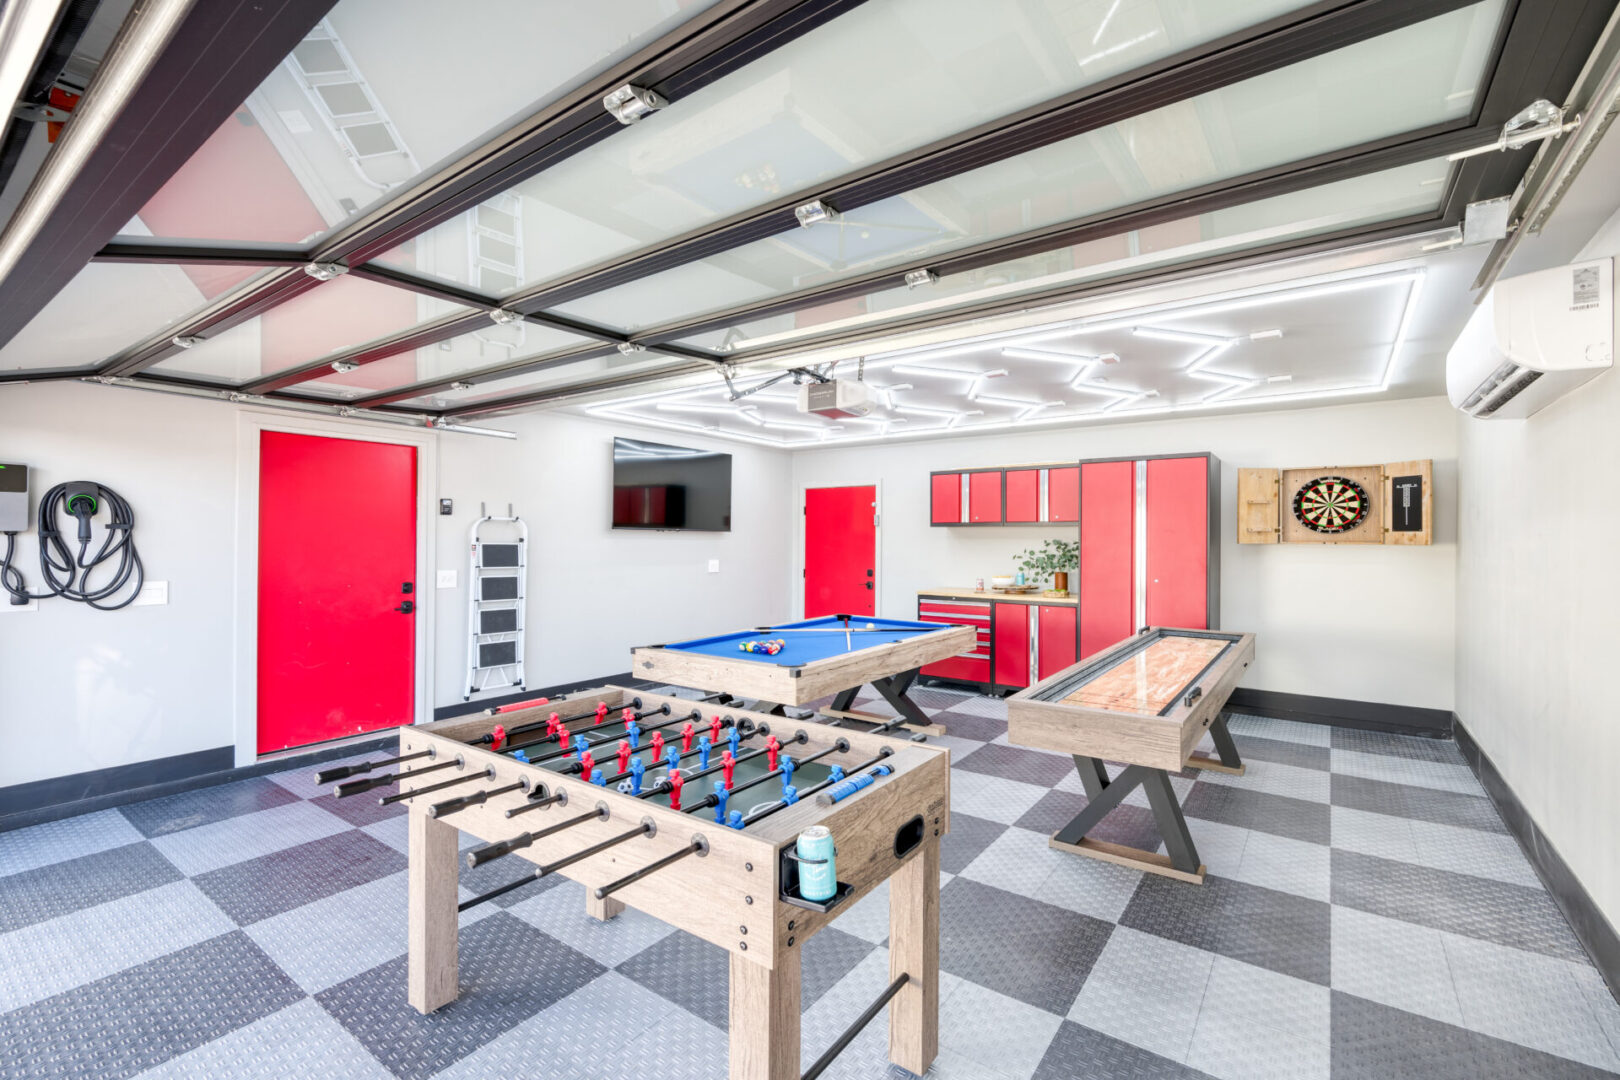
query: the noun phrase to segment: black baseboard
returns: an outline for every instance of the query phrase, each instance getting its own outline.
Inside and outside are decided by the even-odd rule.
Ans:
[[[433,719],[437,721],[480,713],[490,708],[543,697],[556,698],[584,689],[610,684],[633,689],[643,689],[656,684],[635,678],[628,672],[495,696],[485,697],[441,707],[435,709]]]
[[[1615,996],[1620,1000],[1620,936],[1603,915],[1563,858],[1530,816],[1526,808],[1459,719],[1455,726],[1455,739],[1460,750],[1534,869],[1567,919],[1577,937]]]
[[[323,745],[298,754],[279,756],[239,768],[233,766],[235,748],[227,746],[0,788],[0,832],[159,797],[319,763],[396,744],[394,728],[373,738]]]
[[[1230,710],[1266,717],[1407,735],[1436,738],[1451,738],[1456,715],[1447,710],[1425,708],[1261,690],[1239,687],[1232,694],[1228,704]]]

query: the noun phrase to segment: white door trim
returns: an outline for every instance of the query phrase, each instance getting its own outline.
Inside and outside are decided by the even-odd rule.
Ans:
[[[873,617],[884,617],[882,601],[883,561],[883,515],[882,480],[874,479],[869,483],[823,483],[810,485],[798,484],[797,504],[801,511],[794,524],[793,537],[794,560],[791,568],[800,570],[799,576],[792,579],[792,609],[794,619],[803,619],[806,562],[805,531],[807,516],[807,490],[814,489],[874,486],[874,550]]]
[[[422,723],[432,716],[434,658],[433,653],[436,589],[432,587],[437,525],[432,512],[437,488],[437,434],[409,429],[394,431],[314,417],[298,417],[279,412],[246,409],[238,413],[234,564],[233,573],[233,725],[236,767],[251,765],[257,760],[257,598],[260,444],[260,432],[271,431],[411,446],[417,449],[417,511],[414,714],[411,723]]]

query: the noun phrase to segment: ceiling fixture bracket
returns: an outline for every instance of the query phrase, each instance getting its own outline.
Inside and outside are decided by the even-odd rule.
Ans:
[[[617,343],[617,351],[623,355],[628,356],[646,352],[646,346],[630,341]]]
[[[905,283],[908,289],[913,289],[934,284],[938,281],[938,274],[925,268],[919,268],[907,272],[904,276]]]
[[[795,208],[794,213],[800,227],[806,228],[823,223],[836,223],[840,217],[839,212],[824,201],[817,199]]]
[[[349,268],[343,264],[335,262],[312,262],[304,265],[304,272],[313,279],[323,282],[328,281],[347,273]]]
[[[336,360],[331,363],[332,370],[338,374],[348,374],[358,370],[360,364],[351,360]]]
[[[1583,119],[1578,113],[1570,120],[1565,120],[1565,109],[1545,99],[1538,99],[1509,119],[1503,126],[1501,134],[1494,142],[1452,153],[1447,158],[1452,161],[1494,152],[1516,150],[1543,140],[1560,137],[1579,128]]]
[[[464,391],[471,390],[474,385],[470,382],[464,381],[458,381],[450,384],[449,389],[455,391]]]
[[[520,313],[509,309],[495,308],[488,313],[493,322],[499,325],[509,325],[520,321],[523,317]]]
[[[624,84],[603,97],[603,106],[620,124],[628,126],[637,122],[654,112],[669,105],[666,99],[654,91],[630,84]]]
[[[177,335],[171,338],[171,343],[176,347],[182,349],[189,349],[194,347],[203,340],[199,337],[195,336]]]

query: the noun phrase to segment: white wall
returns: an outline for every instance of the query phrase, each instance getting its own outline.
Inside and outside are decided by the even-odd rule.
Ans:
[[[233,591],[239,409],[221,403],[72,383],[53,383],[0,389],[6,420],[0,427],[0,460],[31,465],[34,499],[60,481],[86,479],[110,485],[133,504],[147,579],[169,582],[169,604],[101,613],[63,600],[44,600],[34,612],[0,605],[0,786],[233,745]],[[786,454],[723,444],[734,456],[734,520],[731,534],[617,533],[610,531],[611,437],[650,433],[557,416],[532,415],[497,424],[521,433],[516,442],[440,433],[437,494],[455,499],[455,515],[437,518],[437,567],[457,571],[458,589],[436,591],[431,700],[440,705],[460,702],[465,662],[465,538],[481,499],[500,511],[511,501],[531,525],[529,686],[540,686],[626,671],[630,646],[783,617],[789,601],[781,568],[787,551],[791,474]],[[41,585],[33,530],[19,538],[18,564],[35,590]],[[708,446],[703,440],[650,435],[659,441]],[[705,569],[710,558],[722,561],[719,575]],[[379,428],[369,424],[352,427],[374,437]]]
[[[1620,458],[1620,376],[1611,370],[1525,421],[1480,421],[1458,416],[1463,483],[1459,514],[1457,714],[1459,719],[1489,757],[1610,921],[1620,926],[1620,855],[1613,829],[1620,816],[1620,785],[1614,784],[1613,767],[1620,758],[1620,715],[1614,697],[1614,648],[1620,638],[1620,562],[1615,549],[1620,530],[1620,501],[1605,496]],[[1577,259],[1620,254],[1619,213]]]
[[[1221,624],[1226,628],[1257,632],[1257,659],[1244,685],[1268,690],[1444,709],[1453,704],[1456,451],[1455,415],[1443,399],[1429,398],[1270,413],[1189,418],[1095,428],[1066,428],[944,440],[920,440],[804,452],[794,457],[795,488],[881,482],[879,614],[913,618],[918,589],[966,584],[998,572],[1012,572],[1011,556],[1049,536],[1071,536],[1069,527],[937,528],[929,526],[928,475],[932,470],[1099,457],[1210,451],[1222,462]],[[1236,468],[1374,464],[1422,458],[1435,459],[1435,545],[1426,548],[1373,545],[1237,545],[1234,513]],[[801,606],[802,529],[795,528],[790,587]]]

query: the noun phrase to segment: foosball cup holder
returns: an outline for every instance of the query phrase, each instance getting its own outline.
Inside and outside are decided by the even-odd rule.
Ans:
[[[832,896],[825,900],[810,900],[800,894],[799,856],[791,845],[780,850],[780,880],[782,884],[780,897],[783,902],[805,909],[825,913],[837,907],[853,893],[853,885],[839,881]]]

